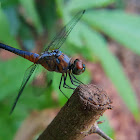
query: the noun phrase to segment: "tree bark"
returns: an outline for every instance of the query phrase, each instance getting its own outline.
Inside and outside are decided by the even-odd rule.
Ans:
[[[46,129],[39,137],[38,140],[81,140],[86,136],[88,131],[91,131],[91,129],[99,118],[107,109],[111,109],[113,107],[110,105],[112,102],[110,98],[109,98],[104,90],[99,87],[95,85],[89,84],[91,85],[81,85],[77,87],[72,95],[65,105],[62,108],[58,114]]]

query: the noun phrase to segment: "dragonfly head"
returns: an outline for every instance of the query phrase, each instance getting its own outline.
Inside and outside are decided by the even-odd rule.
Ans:
[[[78,75],[79,75],[85,71],[85,64],[82,63],[84,62],[80,61],[82,60],[76,59],[72,65],[71,68],[73,74]]]

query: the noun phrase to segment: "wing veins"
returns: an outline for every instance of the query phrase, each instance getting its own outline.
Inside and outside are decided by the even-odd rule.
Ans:
[[[81,18],[85,11],[86,10],[84,10],[79,12],[67,23],[69,24],[65,24],[67,25],[63,27],[60,31],[60,32],[57,33],[57,34],[45,50],[44,52],[50,50],[59,49],[65,41],[72,30]]]
[[[13,112],[20,97],[23,91],[23,90],[25,87],[30,78],[34,71],[37,66],[38,65],[34,64],[32,65],[26,70],[23,81],[22,82],[19,92],[15,100],[11,110],[10,113],[11,115],[12,113]],[[26,76],[27,76],[27,77],[26,78]]]

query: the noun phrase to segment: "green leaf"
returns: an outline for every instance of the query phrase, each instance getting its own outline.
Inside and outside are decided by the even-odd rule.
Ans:
[[[17,96],[16,92],[17,94],[18,92],[23,79],[24,75],[26,69],[30,66],[31,62],[26,61],[28,60],[23,60],[23,58],[17,57],[18,58],[7,61],[0,61],[0,71],[1,69],[0,78],[1,76],[0,81],[0,90],[1,88],[0,100],[2,100],[6,98],[7,96],[12,95],[14,94],[12,93],[16,93],[14,95],[16,94]]]
[[[17,130],[21,123],[21,119],[22,121],[24,117],[25,117],[24,112],[21,108],[19,113],[15,112],[10,116],[9,113],[11,105],[10,107],[10,105],[5,102],[7,101],[3,102],[0,102],[1,109],[0,112],[1,115],[0,120],[0,131],[1,129],[0,134],[0,140],[12,140]],[[8,131],[8,136],[7,134]]]
[[[95,27],[104,33],[118,42],[122,45],[123,45],[128,48],[135,52],[135,53],[140,55],[140,46],[139,48],[140,40],[140,17],[125,13],[125,12],[117,10],[111,10],[113,11],[107,10],[101,10],[99,11],[95,11],[87,13],[86,16],[83,17],[87,23],[88,22],[91,25]]]
[[[138,117],[139,113],[137,98],[136,99],[135,93],[132,88],[130,83],[128,79],[125,75],[121,66],[117,58],[110,53],[107,47],[107,45],[105,41],[102,36],[98,33],[94,31],[90,28],[84,25],[83,24],[83,29],[82,27],[84,41],[88,48],[92,51],[94,55],[98,57],[106,73],[110,78],[118,90],[120,94],[120,95],[124,101],[128,108],[133,114],[136,118]]]
[[[23,6],[25,10],[25,14],[26,18],[31,20],[33,25],[34,25],[38,32],[38,33],[42,33],[43,29],[43,27],[42,27],[40,19],[35,6],[35,1],[33,0],[20,0],[21,5]]]
[[[9,23],[10,27],[11,33],[13,36],[17,36],[18,34],[20,24],[18,15],[17,10],[15,6],[11,7],[4,9],[4,13],[5,13],[10,24]]]
[[[68,39],[68,41],[77,47],[83,48],[80,46],[84,46],[83,45],[81,38],[81,32],[80,23],[77,24],[77,25],[73,30],[70,35]]]
[[[2,43],[6,42],[6,44],[13,45],[11,46],[17,47],[18,45],[16,41],[12,35],[11,36],[10,30],[9,23],[7,19],[5,14],[3,12],[1,8],[0,11],[0,42],[4,42]]]
[[[1,131],[0,132],[0,139],[2,140],[6,140],[13,139],[14,133],[16,132],[16,128],[15,130],[16,126],[12,123],[15,122],[11,119],[8,119],[8,116],[10,115],[7,114],[6,118],[1,118],[0,121],[0,125],[1,123],[0,127]],[[1,113],[3,113],[2,110]],[[8,136],[7,134],[8,131]],[[4,109],[6,109],[5,107]],[[1,117],[3,117],[2,115]]]
[[[7,0],[1,0],[1,6],[2,8],[6,8],[12,6],[18,5],[18,0],[9,0],[11,1]]]
[[[113,0],[71,0],[66,8],[68,8],[68,9],[73,11],[74,10],[78,11],[79,10],[87,9],[91,8],[96,7],[96,8],[106,6],[113,3],[115,1]]]

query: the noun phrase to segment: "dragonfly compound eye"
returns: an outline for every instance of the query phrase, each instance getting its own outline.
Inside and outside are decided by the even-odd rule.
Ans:
[[[76,75],[79,75],[85,71],[85,64],[83,64],[81,60],[77,59],[74,61],[74,62],[72,70],[72,73]]]

